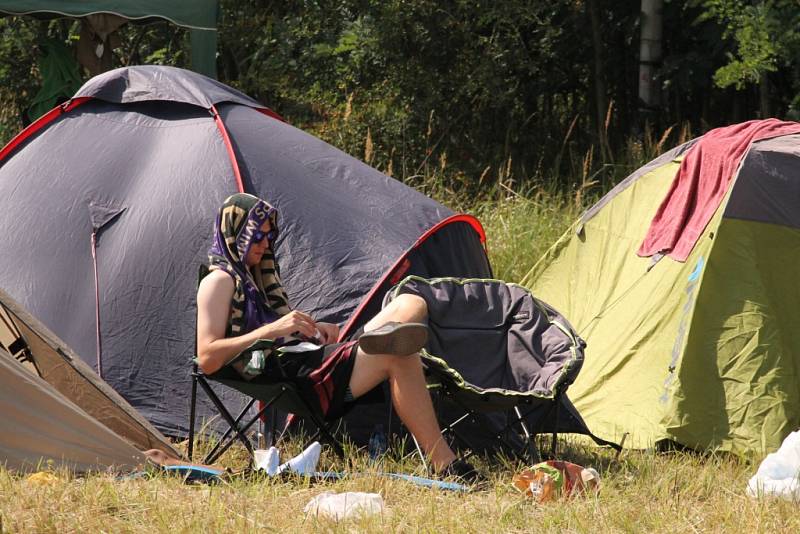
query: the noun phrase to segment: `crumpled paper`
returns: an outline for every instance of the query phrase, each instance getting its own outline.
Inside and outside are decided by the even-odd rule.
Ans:
[[[381,495],[374,493],[352,492],[337,493],[331,492],[324,492],[314,497],[304,508],[304,512],[310,515],[331,517],[336,520],[367,515],[380,514],[384,512],[385,506]]]

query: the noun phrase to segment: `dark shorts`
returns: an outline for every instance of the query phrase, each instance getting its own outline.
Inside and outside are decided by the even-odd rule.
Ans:
[[[293,377],[296,384],[306,398],[318,400],[320,408],[326,419],[337,419],[346,413],[352,402],[349,386],[356,358],[356,352],[358,345],[356,341],[326,345],[317,350],[298,353],[287,353],[282,355],[280,359],[284,370],[289,377]]]

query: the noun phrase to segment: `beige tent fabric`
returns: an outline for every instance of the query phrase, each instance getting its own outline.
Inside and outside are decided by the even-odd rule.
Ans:
[[[4,350],[0,349],[0,443],[0,463],[10,470],[35,471],[43,464],[52,461],[55,467],[65,467],[80,472],[104,470],[111,468],[118,470],[129,470],[145,463],[146,458],[130,444],[93,418],[58,392],[49,384],[24,367]]]
[[[0,289],[0,340],[7,349],[11,339],[22,337],[27,345],[28,356],[39,374],[44,380],[92,417],[141,450],[158,449],[175,458],[181,457],[168,440],[105,382],[68,347],[42,324],[14,302],[8,294]]]

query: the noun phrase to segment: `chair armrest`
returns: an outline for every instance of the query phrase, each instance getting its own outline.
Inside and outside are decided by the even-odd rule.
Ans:
[[[244,350],[234,356],[223,365],[220,369],[240,367],[243,369],[236,369],[240,373],[247,365],[247,360],[252,357],[252,352],[260,350],[270,352],[274,345],[274,341],[266,339],[259,339],[254,342]],[[193,357],[192,362],[196,367],[196,370],[200,368],[199,357]],[[217,374],[219,371],[211,374]]]

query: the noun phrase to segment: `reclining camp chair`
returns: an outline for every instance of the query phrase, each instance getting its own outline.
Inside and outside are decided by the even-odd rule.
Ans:
[[[260,351],[264,354],[270,354],[271,340],[260,340],[234,358],[225,366],[211,375],[207,375],[200,370],[197,361],[193,359],[189,436],[187,456],[190,462],[193,455],[197,402],[197,386],[201,387],[227,425],[225,432],[212,450],[207,454],[202,463],[212,464],[238,439],[246,449],[254,463],[254,448],[246,433],[268,410],[272,411],[270,419],[272,430],[269,434],[274,445],[276,410],[292,414],[317,427],[305,446],[316,440],[328,444],[339,457],[344,456],[341,443],[336,439],[317,402],[306,398],[284,371],[279,357],[275,352],[267,357],[265,372],[249,381],[245,379],[234,369],[233,364],[239,361],[248,361]],[[234,417],[211,386],[214,382],[240,392],[250,399],[238,415]],[[261,403],[256,414],[247,417],[257,400]],[[200,268],[199,281],[209,272],[205,265]]]
[[[523,287],[497,280],[445,278],[425,279],[410,275],[389,291],[384,300],[384,306],[400,294],[409,293],[422,297],[427,303],[430,334],[427,346],[421,352],[429,387],[435,400],[444,434],[449,434],[455,443],[475,451],[509,451],[529,462],[539,461],[539,455],[535,437],[552,431],[552,457],[556,455],[558,431],[576,432],[590,435],[598,444],[619,447],[593,436],[566,396],[567,387],[577,378],[583,362],[585,345],[564,317],[551,307],[535,298]]]

